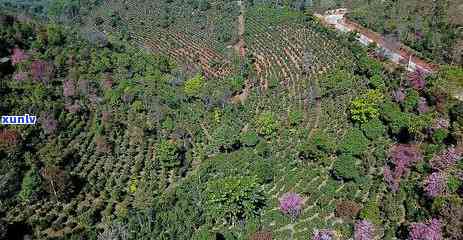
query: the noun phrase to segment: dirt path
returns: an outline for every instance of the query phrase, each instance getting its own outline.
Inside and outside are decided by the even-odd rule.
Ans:
[[[238,5],[240,8],[240,14],[238,17],[238,41],[233,47],[235,50],[236,54],[240,56],[243,60],[244,59],[246,55],[246,51],[244,38],[245,28],[245,6],[243,2],[243,0],[238,0]],[[245,86],[241,93],[233,97],[232,100],[233,103],[242,103],[246,100],[250,93],[252,87],[252,83],[250,79],[246,79],[245,82]]]
[[[320,95],[318,90],[316,91],[315,102],[315,120],[313,125],[308,135],[309,140],[310,139],[316,131],[318,129],[320,120],[321,110],[321,99],[319,95]],[[319,84],[317,79],[315,78],[311,81],[313,81],[314,87],[315,89],[319,89]]]
[[[240,14],[238,17],[238,42],[232,47],[234,48],[236,53],[241,57],[245,57],[245,43],[244,39],[245,25],[245,19],[244,15],[245,7],[243,3],[243,0],[238,0],[238,5],[240,8]]]

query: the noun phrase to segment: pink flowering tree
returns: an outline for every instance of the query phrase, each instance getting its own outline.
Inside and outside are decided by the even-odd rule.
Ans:
[[[321,229],[323,230],[319,230],[315,231],[313,236],[312,240],[334,240],[335,235],[333,231],[328,229]]]
[[[412,87],[417,90],[423,90],[426,84],[424,71],[423,73],[421,70],[417,70],[408,74],[408,79],[411,87]]]
[[[11,58],[12,64],[15,65],[16,65],[28,59],[29,57],[24,51],[18,48],[14,48],[13,51]]]
[[[443,172],[434,172],[427,177],[424,182],[424,190],[427,196],[431,197],[432,198],[439,196],[441,196],[445,194],[447,190],[447,181],[446,174]]]
[[[298,194],[291,192],[289,192],[284,194],[280,199],[279,197],[279,208],[282,213],[289,215],[294,218],[300,215],[302,209],[303,201],[302,196],[301,198]]]
[[[395,144],[391,149],[389,153],[390,158],[394,167],[392,170],[387,164],[384,168],[384,181],[388,184],[390,189],[394,192],[398,190],[399,185],[401,178],[408,174],[410,168],[418,162],[423,159],[421,152],[416,145],[406,144]]]
[[[425,222],[419,223],[413,223],[410,225],[409,232],[409,240],[441,240],[443,239],[442,232],[442,223],[440,220],[436,219],[432,219],[430,220]]]
[[[38,81],[40,81],[44,82],[50,79],[53,72],[53,66],[52,66],[48,63],[42,60],[34,60],[32,63],[31,67],[31,71],[33,80]]]
[[[355,223],[354,230],[354,240],[373,240],[374,236],[374,225],[370,222],[366,220],[360,220]]]
[[[76,93],[76,88],[74,82],[71,80],[65,80],[63,83],[63,96],[66,97],[71,97],[75,95]]]

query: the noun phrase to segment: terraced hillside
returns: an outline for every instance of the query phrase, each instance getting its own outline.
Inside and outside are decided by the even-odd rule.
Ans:
[[[104,2],[92,15],[87,24],[95,30],[110,32],[116,31],[131,39],[130,41],[152,51],[165,53],[180,62],[197,66],[204,71],[208,77],[217,77],[229,75],[232,71],[230,56],[232,52],[230,48],[237,36],[237,29],[238,7],[236,2],[220,1],[210,3],[205,1],[204,5],[197,5],[181,1],[130,1],[110,0]]]

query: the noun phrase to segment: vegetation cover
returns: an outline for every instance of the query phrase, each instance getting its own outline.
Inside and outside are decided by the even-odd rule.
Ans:
[[[105,1],[53,1],[48,4],[44,19],[35,19],[16,11],[30,9],[12,4],[0,14],[0,108],[2,115],[19,115],[27,113],[38,117],[38,125],[0,125],[0,239],[227,239],[277,240],[298,239],[330,240],[359,239],[461,239],[463,235],[463,104],[458,98],[459,91],[449,86],[461,85],[462,68],[458,65],[443,65],[434,73],[408,72],[377,57],[375,49],[362,47],[350,36],[326,28],[312,14],[314,10],[343,5],[340,1],[214,1],[198,0],[126,1],[109,0]]]

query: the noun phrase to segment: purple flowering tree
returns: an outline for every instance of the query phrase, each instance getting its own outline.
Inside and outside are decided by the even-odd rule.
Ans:
[[[434,157],[430,160],[430,164],[433,169],[441,171],[447,170],[449,168],[455,165],[460,158],[461,160],[461,152],[457,151],[454,147],[450,147],[448,148],[433,156]]]
[[[434,172],[426,178],[424,184],[424,188],[426,195],[432,198],[439,196],[441,196],[445,194],[447,189],[447,181],[446,174],[443,172]]]
[[[429,111],[429,107],[426,99],[422,97],[420,97],[420,100],[419,98],[417,109],[419,113],[425,113]]]
[[[55,132],[58,126],[58,121],[50,114],[43,114],[42,117],[40,117],[42,128],[46,134],[51,134]]]
[[[366,220],[360,220],[355,223],[354,230],[354,240],[372,240],[374,237],[374,225],[370,222]]]
[[[399,185],[400,179],[396,179],[394,176],[393,172],[390,168],[390,167],[386,165],[384,168],[383,172],[383,176],[386,183],[393,192],[397,192],[399,188]]]
[[[441,129],[446,129],[450,127],[450,121],[447,119],[443,118],[439,118],[435,120],[432,127],[434,130]]]
[[[328,229],[321,229],[323,230],[319,230],[315,231],[313,236],[312,240],[333,240],[335,235],[333,231]]]
[[[66,102],[64,107],[66,108],[64,109],[71,113],[76,113],[80,111],[81,107],[79,103],[78,102],[78,101],[73,102],[75,103],[70,102]]]
[[[14,48],[13,51],[11,58],[12,64],[15,65],[20,63],[28,59],[29,56],[22,50],[18,48]]]
[[[393,97],[396,102],[401,103],[404,101],[406,96],[403,89],[401,87],[400,89],[394,90],[392,93]]]
[[[32,63],[31,67],[31,71],[33,80],[37,81],[41,81],[44,82],[50,79],[53,72],[53,66],[46,62],[42,60],[34,60]]]
[[[279,197],[279,208],[282,213],[287,214],[295,218],[296,217],[301,213],[303,203],[303,199],[298,194],[291,192],[289,192],[284,194],[280,199]]]
[[[423,90],[426,84],[424,71],[423,73],[421,70],[417,70],[408,74],[408,79],[411,87],[412,87],[417,90]]]
[[[389,153],[390,158],[394,167],[393,171],[387,164],[384,168],[384,179],[389,186],[392,191],[397,191],[400,183],[400,179],[406,175],[411,167],[423,159],[423,157],[417,145],[405,144],[395,144],[391,149]]]
[[[410,225],[409,232],[409,239],[412,240],[441,240],[443,239],[442,234],[442,223],[440,220],[436,219],[432,219],[428,221],[423,223],[413,223]]]

